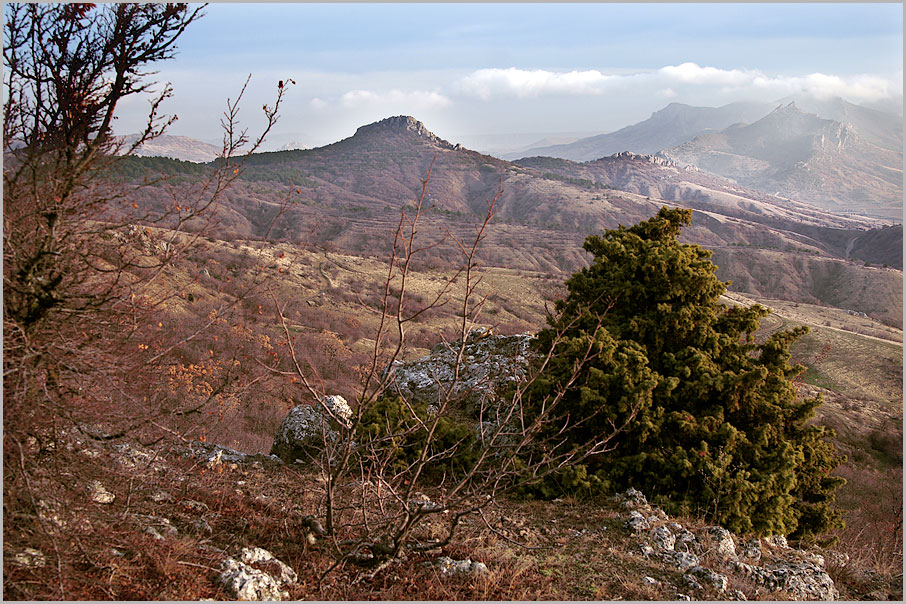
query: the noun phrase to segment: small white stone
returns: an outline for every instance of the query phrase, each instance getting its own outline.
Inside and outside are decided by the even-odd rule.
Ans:
[[[107,504],[112,503],[115,499],[115,495],[109,492],[99,481],[95,480],[88,483],[89,496],[92,501],[102,504]]]

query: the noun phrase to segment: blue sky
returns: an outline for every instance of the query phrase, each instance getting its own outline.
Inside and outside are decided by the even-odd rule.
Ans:
[[[234,97],[249,73],[253,74],[244,115],[252,130],[260,121],[256,112],[272,96],[276,80],[294,78],[273,144],[295,140],[310,146],[326,144],[353,134],[358,126],[392,115],[412,114],[440,136],[457,143],[479,134],[592,133],[611,131],[642,120],[671,101],[714,107],[738,100],[771,101],[804,92],[870,104],[902,95],[903,12],[901,4],[521,4],[410,4],[221,4],[207,6],[206,16],[184,33],[176,60],[157,65],[157,80],[172,82],[175,91],[166,109],[180,118],[170,132],[216,141],[219,121],[227,97]],[[147,105],[134,99],[123,107],[117,130],[123,133],[138,130],[138,117]]]

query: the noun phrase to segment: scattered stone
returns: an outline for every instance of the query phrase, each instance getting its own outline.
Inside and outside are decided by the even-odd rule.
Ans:
[[[654,548],[648,545],[641,545],[640,548],[642,554],[647,557],[653,555],[655,552]]]
[[[693,577],[687,574],[683,574],[683,580],[685,584],[689,589],[696,590],[703,590],[703,586]]]
[[[43,552],[32,548],[25,548],[23,551],[18,553],[13,556],[12,561],[16,566],[31,568],[40,568],[46,566],[46,561]]]
[[[208,506],[204,503],[199,501],[193,500],[185,500],[181,502],[182,506],[188,510],[194,512],[203,513],[209,510]]]
[[[786,537],[783,535],[773,535],[764,538],[763,541],[765,544],[771,547],[790,549]]]
[[[113,448],[116,452],[116,463],[125,469],[135,471],[140,469],[149,468],[156,470],[161,466],[154,463],[157,456],[150,451],[142,447],[128,443],[114,443]]]
[[[149,495],[149,499],[154,502],[158,503],[173,502],[173,497],[168,492],[161,490],[157,490]]]
[[[150,515],[133,514],[134,520],[143,526],[142,532],[149,535],[158,540],[162,540],[168,537],[174,537],[178,535],[178,530],[172,524],[169,519]]]
[[[626,526],[636,533],[647,530],[651,527],[648,522],[642,514],[636,510],[632,510],[630,513],[630,519],[626,522]]]
[[[690,585],[694,582],[702,582],[712,587],[719,592],[724,592],[727,588],[730,580],[724,575],[716,572],[709,568],[701,566],[696,566],[685,572],[684,577]]]
[[[718,526],[711,526],[706,529],[706,533],[711,537],[713,551],[719,556],[724,559],[736,559],[736,549],[732,534],[725,528]]]
[[[737,562],[733,565],[735,570],[745,575],[756,584],[764,587],[770,591],[785,591],[795,600],[838,600],[839,594],[831,577],[820,567],[812,562],[792,562],[782,561],[763,567],[757,567],[744,563]]]
[[[207,534],[213,534],[213,530],[209,523],[204,518],[200,518],[193,523],[193,529],[199,532]]]
[[[824,568],[826,565],[825,557],[820,554],[816,552],[805,552],[804,555],[805,559],[811,562],[820,567]]]
[[[525,379],[530,355],[530,343],[534,336],[527,334],[508,336],[494,336],[486,328],[478,328],[471,331],[466,338],[458,379],[454,385],[457,362],[462,342],[442,343],[434,347],[429,355],[410,362],[396,361],[388,368],[393,380],[391,387],[407,400],[424,403],[436,409],[441,390],[445,391],[453,386],[450,396],[460,400],[456,406],[463,407],[484,405],[489,409],[496,401],[496,391],[500,386]]]
[[[662,550],[673,550],[676,539],[668,527],[663,526],[652,529],[652,538],[655,544]]]
[[[660,581],[654,578],[649,576],[646,576],[642,578],[642,583],[647,585],[651,585],[655,586],[660,585]]]
[[[760,560],[762,556],[761,547],[761,540],[754,538],[747,541],[742,544],[742,555],[744,558],[756,561]]]
[[[91,500],[97,503],[104,504],[112,503],[115,499],[115,495],[107,490],[99,481],[95,480],[88,483],[87,488],[89,492],[89,496]]]
[[[676,600],[681,601],[691,601],[691,600],[690,596],[684,594],[678,593],[676,595]]]
[[[672,551],[666,551],[662,553],[663,559],[680,570],[685,570],[699,565],[699,558],[694,554],[686,552]]]
[[[742,591],[738,590],[733,590],[729,595],[729,599],[737,601],[747,601],[747,597]]]
[[[846,552],[830,551],[825,552],[826,564],[842,568],[846,567],[850,561],[850,557]]]
[[[462,560],[454,560],[447,556],[442,556],[434,561],[433,566],[439,570],[442,576],[451,576],[461,574],[485,575],[489,573],[488,567],[483,562],[474,562],[470,559]]]
[[[641,492],[634,488],[630,488],[623,493],[618,494],[617,498],[622,501],[624,507],[647,507],[648,503],[646,497]]]
[[[205,465],[212,470],[218,466],[223,463],[223,452],[219,449],[212,453],[210,457],[205,461]]]
[[[690,531],[677,524],[679,528],[675,535],[674,550],[680,552],[685,552],[699,554],[703,550],[701,543],[694,534]]]

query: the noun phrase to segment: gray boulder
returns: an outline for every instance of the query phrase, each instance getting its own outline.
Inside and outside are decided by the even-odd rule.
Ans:
[[[351,425],[352,411],[343,396],[325,396],[319,405],[298,405],[290,411],[279,427],[270,452],[289,464],[293,463],[297,460],[308,461],[314,458],[323,448],[325,441],[333,442],[338,438],[341,426],[348,429]]]
[[[462,343],[443,343],[434,347],[429,355],[411,362],[395,361],[388,369],[392,377],[392,389],[407,400],[426,404],[430,410],[436,411],[442,402],[443,393],[452,388],[451,397],[459,408],[468,407],[476,409],[483,405],[491,411],[496,401],[496,391],[500,386],[525,379],[527,373],[532,335],[494,336],[486,328],[478,328],[470,332],[465,341],[461,359],[457,361]],[[456,375],[457,363],[459,367],[458,380]]]
[[[736,571],[746,576],[756,584],[774,592],[781,591],[786,592],[793,600],[835,600],[839,598],[839,594],[832,579],[823,568],[812,562],[781,561],[765,566],[754,566],[744,563],[735,562],[734,567]]]

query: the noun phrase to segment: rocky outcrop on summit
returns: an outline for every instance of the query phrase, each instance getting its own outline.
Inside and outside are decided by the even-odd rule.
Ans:
[[[624,159],[641,161],[645,161],[655,165],[682,169],[688,171],[698,171],[693,165],[682,165],[666,157],[659,155],[640,154],[629,151],[624,151],[609,156],[613,159]]]
[[[454,145],[436,135],[427,129],[423,123],[413,117],[400,115],[387,118],[374,123],[359,127],[356,132],[355,137],[372,133],[399,132],[411,132],[426,139],[431,142],[441,146],[453,149]]]

